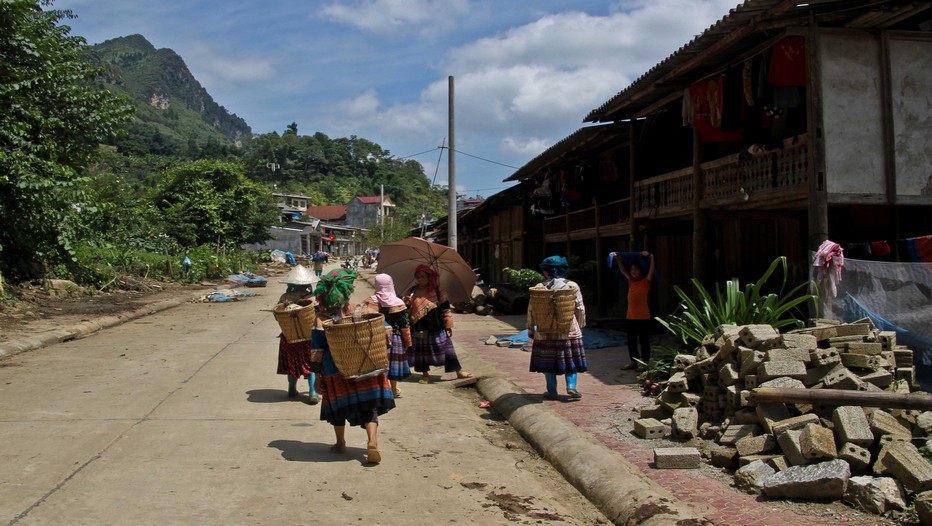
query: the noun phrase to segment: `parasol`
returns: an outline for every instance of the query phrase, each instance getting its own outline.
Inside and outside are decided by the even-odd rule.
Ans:
[[[418,237],[412,237],[400,241],[384,244],[380,248],[377,272],[391,275],[396,287],[396,292],[402,295],[415,284],[414,276],[416,267],[423,264],[431,267],[439,273],[439,288],[447,297],[451,303],[467,302],[471,300],[473,288],[476,281],[476,276],[471,267],[453,248],[430,242]]]

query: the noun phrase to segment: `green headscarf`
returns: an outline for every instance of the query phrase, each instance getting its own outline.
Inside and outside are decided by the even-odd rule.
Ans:
[[[545,259],[540,263],[540,267],[542,270],[546,270],[555,278],[566,278],[568,271],[568,263],[565,257],[554,255],[556,256],[551,256]]]
[[[352,270],[339,269],[331,271],[323,276],[318,283],[315,292],[318,304],[323,310],[341,309],[349,303],[350,297],[354,290],[354,282],[358,275]]]

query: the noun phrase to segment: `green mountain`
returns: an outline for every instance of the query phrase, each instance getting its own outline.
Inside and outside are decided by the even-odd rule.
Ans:
[[[106,72],[99,80],[101,88],[126,95],[134,101],[137,107],[136,119],[128,128],[128,135],[116,141],[115,145],[124,153],[141,154],[153,153],[157,154],[198,156],[206,151],[211,152],[228,148],[251,134],[251,129],[245,121],[216,103],[190,72],[181,57],[170,49],[157,49],[142,36],[137,34],[113,39],[91,46],[88,57],[91,62],[104,67]]]

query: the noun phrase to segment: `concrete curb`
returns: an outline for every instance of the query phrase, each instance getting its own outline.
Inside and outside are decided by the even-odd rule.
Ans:
[[[43,333],[34,337],[0,343],[0,358],[14,355],[19,353],[89,336],[104,329],[112,327],[151,314],[175,307],[204,296],[203,291],[187,299],[177,298],[162,301],[147,305],[126,313],[114,316],[106,316],[76,324],[70,327]]]
[[[525,439],[572,484],[595,505],[615,524],[661,525],[666,524],[702,524],[707,523],[700,514],[679,500],[667,490],[647,477],[637,468],[561,416],[543,407],[538,400],[510,381],[500,376],[479,378],[477,388]]]

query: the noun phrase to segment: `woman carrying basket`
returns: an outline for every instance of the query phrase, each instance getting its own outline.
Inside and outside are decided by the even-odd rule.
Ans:
[[[545,331],[537,328],[543,324],[542,316],[550,313],[535,312],[533,304],[529,305],[527,316],[527,325],[529,337],[533,339],[530,363],[530,371],[544,373],[546,382],[545,398],[553,400],[558,399],[556,375],[565,375],[567,393],[571,399],[578,399],[582,397],[577,388],[577,373],[587,371],[587,363],[581,330],[585,325],[585,309],[581,292],[578,284],[567,279],[568,263],[566,259],[560,256],[552,256],[543,260],[540,265],[545,280],[534,287],[552,290],[570,289],[575,291],[575,305],[572,322],[567,331],[550,329]]]
[[[288,383],[288,398],[294,398],[298,396],[297,383],[299,377],[309,378],[309,404],[314,405],[320,401],[314,389],[315,374],[312,370],[312,350],[311,341],[306,340],[293,343],[289,343],[283,332],[280,336],[278,359],[277,374],[287,375]],[[302,307],[312,305],[314,298],[312,291],[312,286],[317,280],[308,269],[301,265],[296,265],[281,281],[287,285],[286,293],[282,294],[278,302],[284,307],[295,304]]]
[[[422,374],[419,384],[430,384],[430,366],[444,366],[445,373],[455,372],[458,378],[472,378],[472,374],[462,369],[451,340],[453,325],[453,319],[449,301],[438,288],[439,274],[428,265],[419,265],[415,270],[415,284],[408,292],[405,299],[410,316],[413,346],[408,357],[410,366]]]
[[[393,279],[386,273],[375,275],[374,285],[375,293],[364,301],[364,306],[371,311],[375,311],[384,315],[386,325],[390,326],[392,331],[391,342],[388,348],[388,360],[389,368],[387,374],[395,398],[401,398],[401,390],[397,387],[398,381],[410,377],[410,369],[406,353],[412,346],[409,316],[406,304],[395,294]]]
[[[314,345],[323,349],[323,371],[316,384],[317,391],[323,396],[320,418],[333,425],[336,439],[331,451],[338,453],[346,452],[345,430],[347,422],[352,426],[362,426],[367,432],[367,462],[378,464],[381,460],[377,437],[379,417],[395,407],[391,387],[385,374],[381,373],[352,380],[345,379],[337,368],[323,330],[315,330],[313,335]],[[315,291],[321,313],[317,318],[338,319],[352,315],[353,307],[348,301],[354,290],[355,272],[351,270],[335,270],[323,275]]]

